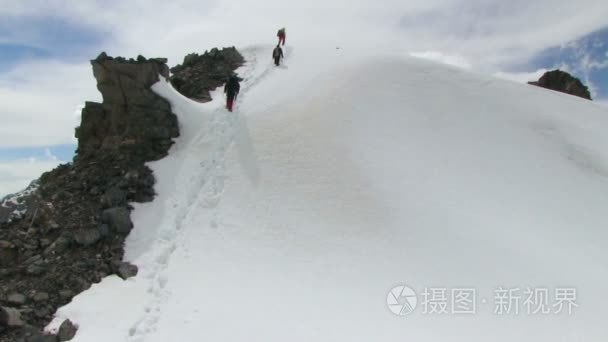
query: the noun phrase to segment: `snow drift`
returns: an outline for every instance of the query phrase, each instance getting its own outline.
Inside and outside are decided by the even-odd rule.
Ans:
[[[592,341],[606,339],[604,289],[607,278],[608,198],[608,111],[585,100],[404,56],[373,56],[343,49],[288,49],[285,65],[276,69],[270,62],[271,47],[256,47],[242,51],[248,62],[239,72],[245,78],[235,113],[225,112],[219,91],[211,103],[199,104],[182,97],[165,82],[156,83],[154,90],[169,100],[180,121],[182,133],[167,158],[150,164],[157,177],[158,198],[151,204],[137,204],[134,217],[135,228],[127,242],[126,259],[140,266],[140,275],[127,281],[110,276],[59,311],[50,331],[66,317],[80,325],[75,341],[385,341],[401,339],[420,341]],[[424,314],[421,305],[424,288],[476,289],[476,314]],[[577,298],[573,313],[527,315],[523,305],[525,288],[576,288]],[[406,284],[417,292],[419,307],[407,317],[396,316],[387,307],[387,293],[398,284]],[[522,290],[519,312],[503,315],[495,313],[495,290],[501,288]]]

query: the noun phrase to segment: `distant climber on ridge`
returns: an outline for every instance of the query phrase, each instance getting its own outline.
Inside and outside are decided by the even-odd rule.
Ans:
[[[273,51],[272,56],[274,60],[275,65],[278,66],[280,65],[280,60],[284,57],[282,49],[281,50],[280,45],[277,45]]]
[[[240,90],[240,85],[238,77],[234,74],[232,74],[229,78],[224,88],[224,93],[225,93],[227,97],[226,108],[231,112],[232,112],[233,104]]]
[[[285,43],[286,33],[285,28],[278,29],[277,36],[279,40],[278,44],[282,44],[284,47]]]

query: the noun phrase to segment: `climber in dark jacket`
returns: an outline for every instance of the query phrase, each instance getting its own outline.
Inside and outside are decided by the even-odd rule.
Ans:
[[[274,60],[275,65],[278,66],[280,65],[280,61],[284,56],[283,57],[283,52],[279,45],[277,45],[275,49],[273,51],[272,56]]]
[[[225,93],[227,97],[226,108],[231,112],[232,112],[233,104],[240,90],[240,85],[238,77],[235,75],[231,75],[229,79],[224,88],[224,93]]]

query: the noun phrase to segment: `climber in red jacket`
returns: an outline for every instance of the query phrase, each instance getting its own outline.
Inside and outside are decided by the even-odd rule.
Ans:
[[[285,43],[286,33],[285,28],[281,28],[277,33],[277,36],[279,40],[279,44],[283,45],[284,47]]]

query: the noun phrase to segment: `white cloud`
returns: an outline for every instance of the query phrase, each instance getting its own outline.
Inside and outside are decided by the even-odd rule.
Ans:
[[[67,64],[55,61],[48,61],[22,64],[10,71],[0,75],[0,113],[3,123],[0,127],[0,146],[4,147],[53,145],[58,144],[74,143],[74,128],[79,124],[80,116],[79,108],[87,100],[100,100],[101,96],[97,92],[91,66],[87,63],[75,65]]]
[[[526,83],[532,81],[537,81],[544,73],[548,71],[547,69],[539,69],[533,72],[510,73],[504,72],[498,72],[493,75],[499,78],[521,83]]]
[[[45,158],[51,161],[58,161],[57,155],[56,157],[51,151],[50,148],[45,148],[44,151]]]
[[[580,0],[575,2],[563,0],[514,0],[507,2],[496,0],[384,0],[380,2],[371,0],[309,0],[305,2],[282,0],[263,0],[255,1],[235,0],[115,1],[69,1],[15,0],[4,11],[34,15],[56,15],[112,35],[104,45],[113,54],[157,54],[167,56],[175,62],[189,52],[219,45],[248,45],[274,40],[275,29],[285,25],[298,43],[304,40],[329,40],[341,45],[361,44],[365,46],[401,49],[412,51],[437,51],[446,55],[461,56],[477,67],[490,68],[522,60],[545,48],[565,43],[605,26],[608,13],[608,3],[602,0]]]
[[[607,108],[608,110],[608,98],[603,98],[605,99],[598,99],[594,100],[594,102],[603,106]]]
[[[158,56],[169,57],[171,66],[179,63],[188,52],[201,52],[215,46],[242,46],[274,43],[277,27],[287,26],[287,43],[298,49],[312,48],[323,43],[346,48],[353,47],[400,53],[423,52],[423,56],[443,62],[493,74],[514,63],[522,63],[539,51],[570,41],[605,26],[608,15],[608,3],[604,0],[534,0],[493,1],[483,0],[334,0],[311,0],[305,1],[271,0],[248,1],[242,0],[136,0],[130,1],[94,0],[5,0],[0,7],[0,15],[40,17],[53,16],[69,22],[73,25],[104,33],[105,40],[99,43],[98,51],[105,50],[111,55],[135,56],[141,54],[150,57]],[[100,100],[88,61],[83,60],[81,64],[71,65],[56,61],[23,64],[8,74],[0,74],[0,113],[3,123],[0,133],[0,146],[47,145],[73,142],[73,129],[79,121],[73,112],[86,100]],[[11,39],[22,40],[34,39],[15,32]],[[46,44],[36,39],[32,44]]]
[[[587,68],[591,70],[600,70],[608,68],[608,58],[602,61],[594,60],[587,60]]]
[[[17,192],[24,189],[35,179],[39,178],[41,174],[54,168],[61,163],[58,159],[41,160],[37,160],[33,158],[28,158],[26,159],[7,161],[0,161],[0,198],[8,194]]]

